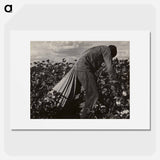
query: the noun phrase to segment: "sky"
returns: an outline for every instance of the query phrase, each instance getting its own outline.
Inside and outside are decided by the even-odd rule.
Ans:
[[[67,58],[65,59],[70,60],[78,59],[83,52],[88,49],[94,46],[103,45],[113,45],[117,46],[117,58],[124,59],[129,58],[129,41],[31,41],[30,44],[31,58],[31,62],[36,61],[46,60],[49,59],[55,61],[59,61],[63,58]]]

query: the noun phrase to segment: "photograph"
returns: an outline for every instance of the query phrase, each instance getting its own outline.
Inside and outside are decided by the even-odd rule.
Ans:
[[[130,119],[130,41],[30,41],[30,119]]]

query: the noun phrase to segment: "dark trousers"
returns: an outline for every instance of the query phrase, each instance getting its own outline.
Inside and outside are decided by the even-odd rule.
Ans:
[[[87,118],[87,115],[95,104],[98,99],[98,91],[97,87],[96,78],[92,72],[88,71],[77,71],[77,77],[79,81],[84,89],[85,93],[85,104],[84,109],[83,109],[81,118]]]

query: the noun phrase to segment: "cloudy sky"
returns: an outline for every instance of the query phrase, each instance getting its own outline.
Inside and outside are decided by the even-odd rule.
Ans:
[[[129,42],[127,41],[31,41],[30,45],[31,53],[31,62],[40,60],[44,60],[48,59],[58,61],[62,59],[63,58],[65,58],[69,60],[76,59],[86,50],[91,47],[101,45],[116,45],[117,47],[118,52],[117,55],[118,58],[129,58]]]

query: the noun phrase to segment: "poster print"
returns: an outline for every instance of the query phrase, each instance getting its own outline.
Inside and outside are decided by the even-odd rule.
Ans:
[[[31,65],[30,70],[31,84],[31,89],[30,93],[31,99],[31,119],[107,119],[129,119],[130,115],[130,99],[129,74],[130,70],[129,51],[129,41],[30,41],[31,53]]]
[[[77,130],[123,130],[146,130],[150,129],[150,44],[150,32],[144,31],[56,31],[12,31],[10,34],[10,58],[11,76],[10,80],[11,84],[11,130],[32,130],[41,129],[62,130],[66,129]]]

